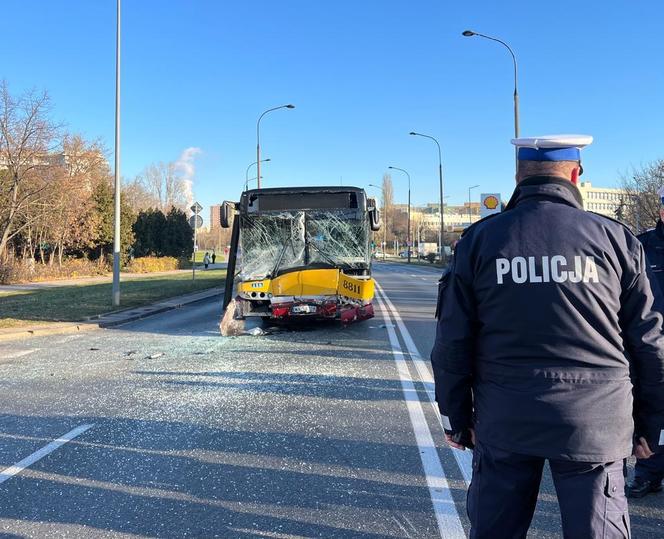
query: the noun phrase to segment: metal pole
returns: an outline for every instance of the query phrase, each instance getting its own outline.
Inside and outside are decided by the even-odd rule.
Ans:
[[[445,243],[444,230],[444,201],[443,180],[442,161],[440,157],[440,147],[439,149],[439,178],[440,200],[440,210],[441,214],[440,223],[440,238],[441,260],[441,264],[444,265],[446,261]]]
[[[410,132],[410,135],[419,136],[433,140],[437,146],[439,159],[439,179],[440,201],[440,234],[439,232],[440,240],[439,245],[441,260],[441,264],[444,265],[446,261],[446,255],[444,247],[444,243],[445,239],[444,234],[444,186],[443,181],[442,158],[442,153],[440,145],[436,138],[425,134],[414,132]]]
[[[408,263],[411,264],[411,237],[410,239],[411,231],[411,198],[410,181],[410,177],[409,180],[408,203],[408,214],[407,237]]]
[[[197,219],[198,213],[194,211],[194,237],[192,267],[192,281],[196,280],[195,279],[196,258],[197,244]]]
[[[113,273],[112,296],[112,305],[116,307],[120,305],[120,253],[121,247],[120,243],[121,225],[121,198],[120,159],[120,74],[121,12],[121,0],[116,0],[116,74],[115,127],[114,200],[114,227],[113,250]]]
[[[255,163],[251,163],[247,168],[245,174],[245,192],[248,188],[248,180],[249,182],[248,174],[250,169]]]
[[[260,155],[260,124],[261,120],[267,113],[284,108],[292,109],[295,108],[293,104],[288,104],[269,109],[263,112],[259,117],[257,123],[257,151],[256,155],[257,175],[257,188],[260,189],[261,185],[260,162],[261,162]]]
[[[468,190],[468,211],[469,225],[470,227],[472,217],[471,216],[471,187],[469,187]]]
[[[259,127],[257,127],[257,160],[256,164],[257,168],[257,189],[261,189],[261,174],[260,167],[261,169],[260,160],[260,152],[259,131]],[[259,122],[260,124],[260,119]]]
[[[475,188],[479,187],[479,183],[478,185],[469,186],[468,191],[468,207],[469,227],[472,223],[472,219],[471,204],[472,204],[471,199],[471,190]]]
[[[519,105],[518,82],[518,68],[516,56],[512,48],[504,41],[500,39],[480,33],[468,30],[467,30],[462,33],[462,35],[467,37],[478,36],[501,44],[508,50],[513,60],[514,76],[514,124],[515,138],[519,138],[520,130]],[[516,165],[518,169],[518,148],[515,148]]]

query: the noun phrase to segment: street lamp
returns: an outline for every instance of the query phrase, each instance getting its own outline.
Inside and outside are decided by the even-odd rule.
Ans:
[[[445,240],[444,229],[444,188],[443,183],[442,160],[442,154],[440,145],[436,138],[432,136],[415,132],[408,133],[413,136],[418,136],[430,139],[434,141],[438,149],[439,165],[439,179],[440,201],[440,235],[441,263],[444,265],[446,261],[446,255],[444,247]]]
[[[387,244],[387,213],[385,210],[385,196],[384,187],[373,184],[369,184],[369,186],[381,190],[383,199],[383,212],[385,216],[384,218],[385,222],[384,226],[383,243],[382,250],[383,256],[383,260],[385,260],[385,252]]]
[[[407,253],[408,263],[411,263],[411,213],[411,181],[410,174],[406,170],[393,166],[389,166],[388,169],[398,170],[406,174],[408,178],[408,213],[407,236]]]
[[[260,190],[261,186],[260,177],[261,179],[260,168],[261,159],[260,156],[260,121],[267,113],[284,108],[289,109],[295,109],[294,105],[290,104],[286,104],[266,110],[259,117],[257,123],[257,155],[256,159],[257,173],[258,182],[257,183],[257,188]]]
[[[249,181],[248,174],[251,167],[257,164],[257,162],[253,162],[247,167],[245,175],[245,189],[243,190],[247,190],[247,186]],[[268,157],[267,159],[263,159],[262,162],[268,162],[272,160]],[[255,179],[257,178],[252,178]]]
[[[469,225],[469,227],[472,222],[471,211],[471,190],[475,188],[479,187],[479,184],[471,186],[468,189],[468,201],[469,205],[468,207]]]
[[[466,30],[461,34],[466,37],[471,37],[476,36],[500,43],[502,45],[509,51],[513,59],[514,75],[514,126],[515,138],[519,138],[519,110],[518,79],[517,74],[518,76],[517,60],[514,52],[510,46],[502,40],[486,35],[469,30]]]
[[[255,177],[251,177],[253,178],[248,178],[245,184],[245,192],[248,188],[248,183],[254,181],[255,181],[259,178]]]
[[[113,248],[113,271],[112,294],[112,305],[116,307],[120,305],[120,262],[121,240],[121,194],[120,190],[121,186],[120,165],[120,63],[121,25],[121,0],[116,0],[116,57],[115,90],[115,131],[114,166],[114,225]]]

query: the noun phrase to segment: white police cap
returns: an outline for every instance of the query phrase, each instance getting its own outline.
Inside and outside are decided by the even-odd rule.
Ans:
[[[593,142],[593,136],[585,135],[563,134],[565,135],[550,135],[535,137],[528,137],[512,139],[510,142],[518,148],[518,156],[519,160],[543,161],[580,161],[580,150]]]

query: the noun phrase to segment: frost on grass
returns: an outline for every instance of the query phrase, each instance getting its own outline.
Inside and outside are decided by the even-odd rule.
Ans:
[[[314,265],[363,269],[369,266],[370,262],[369,238],[366,217],[358,218],[356,209],[339,209],[335,210],[288,211],[264,212],[259,215],[242,216],[240,244],[241,249],[240,276],[241,280],[258,280],[274,275],[278,270]]]

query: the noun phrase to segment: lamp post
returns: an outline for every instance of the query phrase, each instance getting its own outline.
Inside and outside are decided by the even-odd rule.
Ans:
[[[252,166],[257,165],[257,162],[253,162],[247,167],[245,175],[245,189],[243,190],[247,190],[247,186],[249,181],[248,175],[249,171]],[[272,160],[268,157],[267,159],[263,159],[262,162],[268,162]],[[252,178],[255,179],[257,178]]]
[[[383,254],[383,260],[385,260],[385,252],[387,244],[387,213],[385,210],[385,195],[384,188],[380,186],[373,184],[369,184],[369,186],[381,190],[383,199],[383,208],[385,216],[385,222],[383,238],[382,252]]]
[[[408,178],[408,212],[407,235],[407,255],[408,263],[411,263],[411,199],[411,181],[410,174],[405,170],[398,167],[390,166],[389,165],[388,169],[398,170],[406,174]]]
[[[257,188],[260,190],[261,186],[260,177],[261,179],[260,168],[261,159],[260,156],[260,124],[261,120],[267,113],[284,108],[289,109],[295,109],[294,105],[290,104],[286,104],[266,110],[259,117],[257,123],[257,155],[256,159],[257,173],[258,182],[257,183]]]
[[[121,238],[121,194],[120,190],[121,186],[120,167],[120,63],[121,25],[121,0],[116,0],[116,44],[115,103],[115,131],[114,166],[114,226],[113,249],[113,272],[112,295],[112,305],[116,307],[120,305],[120,256],[121,246],[120,242]]]
[[[442,154],[440,145],[437,139],[432,136],[415,132],[408,133],[413,136],[418,136],[430,139],[434,141],[438,149],[439,165],[439,179],[440,201],[440,249],[441,263],[445,266],[446,259],[446,255],[444,247],[445,238],[444,233],[444,191],[442,165]]]
[[[468,189],[468,201],[469,205],[468,206],[469,226],[472,224],[471,209],[471,190],[475,188],[479,187],[479,184],[471,186]]]
[[[258,178],[256,177],[251,177],[253,178],[248,178],[245,184],[245,191],[248,190],[248,183],[254,181],[258,180]]]
[[[519,138],[520,129],[519,122],[519,105],[518,82],[518,69],[516,56],[512,48],[505,42],[497,38],[469,30],[466,30],[461,34],[466,37],[471,37],[476,36],[496,42],[497,42],[504,46],[510,53],[513,61],[514,75],[514,91],[513,95],[514,103],[514,130],[515,138]]]

